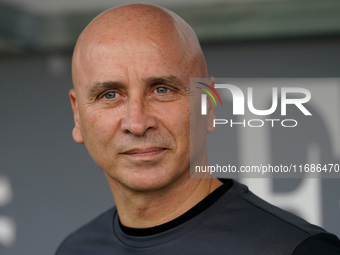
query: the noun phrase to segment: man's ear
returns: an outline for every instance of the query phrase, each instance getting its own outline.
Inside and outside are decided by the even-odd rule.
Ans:
[[[76,97],[76,94],[74,89],[71,89],[69,93],[69,95],[74,116],[75,127],[73,129],[72,134],[74,141],[81,144],[84,143],[81,133],[79,123],[79,112],[78,105]]]
[[[212,133],[217,128],[213,126],[214,122],[214,120],[216,117],[216,107],[214,102],[212,98],[210,97],[206,97],[208,98],[207,103],[208,101],[207,118],[207,129],[208,133]],[[209,77],[209,79],[208,84],[213,87],[215,86],[215,81],[214,77]]]

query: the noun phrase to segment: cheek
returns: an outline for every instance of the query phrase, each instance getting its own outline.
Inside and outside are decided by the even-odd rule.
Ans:
[[[113,116],[111,116],[109,112],[99,110],[95,110],[91,112],[85,112],[81,116],[81,130],[85,145],[86,145],[89,150],[95,149],[96,151],[100,151],[100,154],[104,152],[107,145],[112,139],[116,132],[118,127],[118,120]]]
[[[177,149],[184,150],[188,150],[190,145],[190,104],[186,102],[174,105],[163,111],[167,113],[165,117],[163,113],[163,119],[166,123],[165,126],[168,131],[174,138],[177,144]]]
[[[181,123],[179,127],[178,125],[179,130],[179,134],[181,139],[185,141],[190,141],[190,111],[188,108],[188,110],[182,113],[180,117]],[[188,144],[189,146],[189,143]]]

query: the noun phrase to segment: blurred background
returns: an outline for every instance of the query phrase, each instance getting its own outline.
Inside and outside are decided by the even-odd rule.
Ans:
[[[70,64],[73,47],[79,34],[94,17],[108,8],[133,1],[100,0],[1,0],[0,5],[0,157],[0,255],[23,255],[52,254],[66,235],[113,205],[114,201],[102,171],[93,163],[84,146],[76,144],[72,139],[73,117],[67,93],[72,86]],[[319,89],[322,93],[322,78],[331,78],[331,89],[327,93],[337,100],[340,95],[340,0],[302,0],[298,1],[264,0],[243,1],[203,0],[144,1],[169,8],[178,14],[193,27],[201,41],[211,75],[217,77],[250,78],[321,78]],[[314,208],[303,212],[300,215],[340,236],[340,179],[319,179],[302,190],[303,180],[269,180],[243,179],[254,191],[266,199],[294,212],[299,212],[299,208]],[[295,154],[305,160],[307,147],[310,140],[319,146],[321,161],[325,163],[339,163],[340,159],[334,145],[340,128],[338,118],[340,111],[339,104],[331,104],[334,114],[332,119],[315,118],[307,126],[308,131],[294,137],[294,142],[272,132],[266,138],[271,145],[269,155],[271,162],[281,162],[280,156],[297,148]],[[229,135],[227,157],[233,164],[238,165],[242,162],[242,140],[237,132]],[[261,151],[261,140],[254,149]]]

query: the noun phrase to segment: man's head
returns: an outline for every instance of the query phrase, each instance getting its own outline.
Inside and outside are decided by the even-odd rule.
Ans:
[[[85,144],[90,154],[99,167],[103,169],[109,179],[134,190],[148,190],[163,187],[189,174],[190,152],[190,78],[207,77],[206,63],[197,38],[191,27],[175,14],[160,7],[143,4],[131,4],[108,10],[94,19],[83,32],[79,38],[73,55],[72,70],[74,89],[69,92],[74,113],[75,125],[73,136],[76,142]],[[212,128],[207,125],[202,132],[206,134]]]

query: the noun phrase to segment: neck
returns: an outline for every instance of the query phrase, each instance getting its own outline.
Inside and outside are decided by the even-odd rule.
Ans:
[[[116,204],[119,217],[122,224],[128,227],[135,228],[148,228],[163,224],[176,218],[183,214],[194,206],[222,184],[217,178],[206,178],[202,179],[190,178],[190,176],[184,176],[183,180],[178,180],[177,182],[160,189],[144,191],[134,191],[107,176]]]

